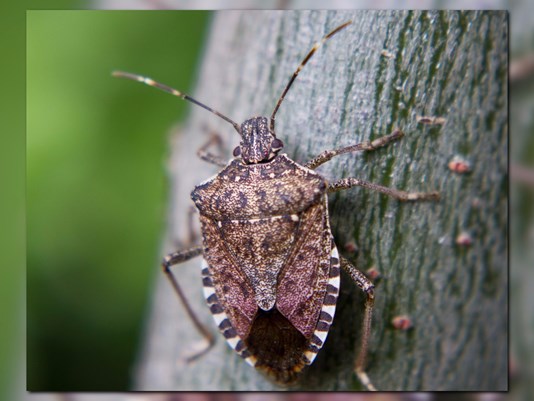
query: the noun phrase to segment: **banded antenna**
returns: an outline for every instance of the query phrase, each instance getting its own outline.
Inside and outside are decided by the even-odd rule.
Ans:
[[[275,121],[275,116],[288,91],[299,73],[316,51],[322,45],[329,39],[337,33],[352,23],[353,21],[349,20],[336,28],[322,38],[320,41],[315,43],[312,48],[297,68],[286,86],[275,107],[270,118],[270,130],[274,135]]]
[[[115,77],[124,78],[140,82],[176,96],[195,104],[211,112],[233,125],[233,126],[239,134],[241,134],[240,127],[236,122],[224,115],[200,102],[186,94],[179,91],[171,87],[153,80],[151,78],[139,75],[121,71],[114,71],[111,76]]]

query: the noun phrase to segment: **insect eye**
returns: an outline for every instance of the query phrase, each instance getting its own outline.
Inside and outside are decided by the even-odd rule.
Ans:
[[[238,157],[241,153],[241,151],[240,146],[237,146],[233,151],[233,155],[234,157]]]
[[[280,139],[276,138],[272,141],[271,146],[271,148],[274,150],[278,150],[282,148],[283,147],[283,143]]]

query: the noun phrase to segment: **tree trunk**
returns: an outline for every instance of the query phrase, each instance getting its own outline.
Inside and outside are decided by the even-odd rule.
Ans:
[[[441,202],[402,203],[359,187],[329,196],[332,231],[340,251],[363,271],[374,265],[383,276],[376,283],[376,300],[368,359],[368,374],[379,390],[443,390],[498,391],[507,390],[507,272],[507,16],[505,12],[317,11],[224,11],[216,14],[194,97],[239,122],[256,115],[269,116],[289,77],[314,43],[333,28],[350,19],[354,22],[321,47],[295,81],[277,116],[277,136],[285,142],[285,153],[302,164],[324,151],[387,135],[398,127],[407,134],[402,140],[372,153],[342,155],[316,169],[330,181],[350,176],[409,191],[440,191]],[[219,337],[213,351],[187,366],[178,362],[201,340],[162,273],[158,282],[144,351],[137,371],[137,390],[282,390],[241,360],[218,334],[202,295],[198,259],[173,268],[199,318]],[[216,173],[218,169],[196,158],[195,151],[208,140],[202,129],[204,125],[221,133],[227,142],[227,155],[240,140],[234,129],[224,121],[193,105],[189,120],[174,137],[169,168],[172,190],[167,241],[162,254],[173,250],[177,241],[186,238],[189,195],[194,186]],[[302,377],[298,390],[358,390],[362,388],[351,368],[358,350],[364,297],[346,275],[342,275],[342,286],[335,320],[323,350]],[[458,154],[471,163],[471,172],[463,175],[448,170],[448,162]],[[390,321],[397,315],[410,315],[414,326],[407,331],[395,329]],[[417,116],[441,116],[446,123],[429,125],[418,122]],[[472,246],[456,245],[455,238],[464,230],[472,236]],[[344,252],[350,242],[357,244],[358,252]]]

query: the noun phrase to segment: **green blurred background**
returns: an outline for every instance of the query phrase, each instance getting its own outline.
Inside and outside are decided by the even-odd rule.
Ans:
[[[33,391],[128,390],[130,386],[135,360],[141,346],[143,328],[149,305],[149,294],[161,259],[160,242],[165,226],[166,204],[166,186],[165,165],[170,127],[184,117],[190,106],[181,100],[134,82],[111,78],[111,72],[116,69],[145,74],[187,92],[194,89],[196,72],[211,13],[195,11],[158,12],[114,11],[27,11],[27,359],[27,389]]]

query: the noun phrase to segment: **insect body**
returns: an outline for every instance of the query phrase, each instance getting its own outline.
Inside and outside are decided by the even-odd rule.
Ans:
[[[375,389],[364,370],[374,297],[373,284],[347,260],[340,256],[331,233],[328,215],[327,193],[361,186],[387,194],[401,200],[420,200],[437,199],[437,193],[407,193],[350,177],[330,184],[313,169],[340,154],[356,151],[371,151],[403,136],[399,130],[375,140],[324,152],[304,165],[299,164],[280,152],[284,143],[274,135],[275,115],[287,92],[300,71],[319,46],[351,22],[347,22],[333,30],[314,46],[298,67],[283,92],[270,118],[254,117],[239,125],[227,117],[180,92],[145,77],[117,71],[115,76],[137,80],[193,102],[231,123],[242,138],[240,144],[234,151],[235,158],[226,164],[203,150],[200,157],[224,167],[216,176],[195,187],[191,196],[199,212],[203,244],[171,254],[164,259],[163,268],[197,328],[212,344],[213,340],[210,332],[198,320],[185,299],[170,267],[198,255],[203,255],[202,276],[205,297],[219,329],[232,348],[251,365],[262,371],[281,384],[291,384],[297,379],[301,370],[312,362],[324,343],[334,317],[340,282],[340,268],[345,269],[354,281],[367,295],[361,348],[354,369],[362,382],[370,391]]]
[[[234,349],[252,365],[265,370],[278,381],[286,383],[292,382],[303,367],[312,362],[324,341],[334,314],[339,285],[339,258],[331,236],[327,210],[327,183],[320,175],[295,163],[285,155],[279,155],[264,163],[244,164],[242,160],[235,159],[213,179],[195,188],[192,198],[199,211],[204,245],[203,253],[205,262],[203,276],[206,298],[218,324]],[[251,122],[263,125],[268,119],[259,118]]]

